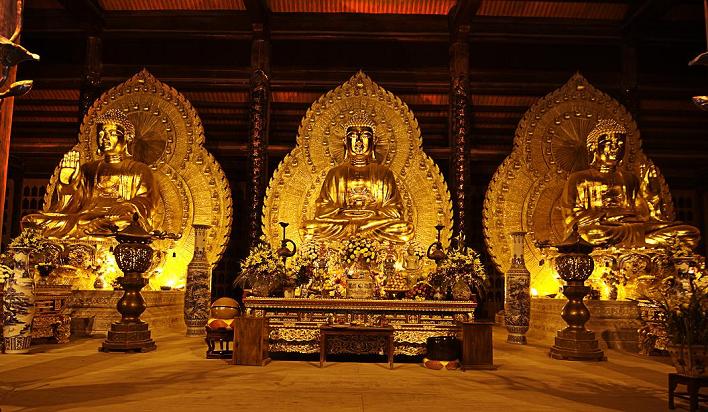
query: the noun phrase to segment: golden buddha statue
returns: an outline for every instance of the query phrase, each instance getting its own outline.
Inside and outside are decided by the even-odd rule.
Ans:
[[[375,124],[365,116],[353,117],[345,127],[344,143],[346,152],[344,162],[330,169],[324,181],[316,203],[314,219],[302,223],[305,235],[316,240],[338,240],[356,235],[376,240],[397,243],[404,243],[413,235],[414,229],[412,225],[404,220],[404,207],[393,173],[389,168],[376,162],[375,155]]]
[[[159,195],[151,169],[146,164],[133,160],[128,148],[135,137],[135,127],[120,110],[112,109],[96,119],[98,149],[103,158],[80,165],[79,153],[75,151],[68,152],[60,162],[58,180],[47,207],[41,212],[25,216],[22,221],[23,225],[36,227],[47,237],[60,239],[69,238],[88,238],[89,234],[115,226],[121,229],[131,223],[133,215],[137,213],[139,218],[138,222],[147,230],[151,229],[151,216],[158,202]]]
[[[662,210],[656,169],[652,166],[640,177],[630,171],[618,169],[624,157],[627,130],[614,120],[600,120],[596,126],[587,136],[586,145],[590,160],[590,168],[573,173],[568,178],[561,199],[561,204],[566,230],[570,230],[576,223],[583,238],[596,245],[611,244],[620,247],[639,247],[651,245],[664,245],[673,237],[677,237],[681,242],[695,248],[700,239],[700,232],[694,227],[677,222],[673,222],[665,216]]]

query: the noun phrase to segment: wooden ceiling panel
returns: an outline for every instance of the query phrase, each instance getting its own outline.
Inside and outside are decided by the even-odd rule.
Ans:
[[[623,20],[630,6],[626,3],[600,2],[542,1],[510,0],[483,0],[477,12],[477,16],[514,17],[537,18],[564,18],[588,20],[602,20],[619,21]]]
[[[179,10],[194,11],[217,10],[246,10],[243,0],[99,0],[100,6],[107,11],[139,11],[162,10]]]
[[[235,103],[248,103],[248,93],[244,91],[243,92],[233,91],[224,92],[216,91],[181,91],[189,101],[193,103],[198,102],[208,102],[212,103],[216,102]]]
[[[371,14],[407,14],[430,15],[446,15],[455,4],[455,0],[378,0],[374,1],[366,0],[268,0],[267,3],[271,11],[289,13],[348,13]]]
[[[43,89],[33,89],[32,92],[25,95],[17,98],[18,101],[31,100],[72,100],[78,102],[79,96],[79,90],[75,89]]]
[[[526,96],[512,95],[508,96],[496,95],[488,95],[472,94],[472,103],[474,107],[485,106],[496,106],[529,107],[539,99],[539,96]]]
[[[30,0],[25,2],[25,7],[28,9],[63,9],[63,6],[56,0]]]
[[[46,123],[44,122],[52,123],[67,123],[76,124],[77,120],[76,116],[68,116],[64,117],[52,116],[26,116],[18,114],[13,116],[13,123]]]

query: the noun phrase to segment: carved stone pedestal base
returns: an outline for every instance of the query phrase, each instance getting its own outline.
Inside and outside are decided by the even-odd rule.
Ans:
[[[527,343],[527,339],[525,335],[526,330],[528,330],[528,326],[520,327],[511,326],[507,325],[507,329],[509,332],[506,342],[508,343],[526,345]],[[522,329],[522,331],[518,332],[515,330]]]
[[[106,352],[127,351],[144,352],[148,352],[156,349],[156,344],[151,338],[151,333],[147,323],[143,322],[135,323],[126,323],[116,322],[111,325],[111,329],[108,332],[108,336],[98,351]]]
[[[607,359],[600,348],[594,332],[586,330],[573,330],[567,328],[558,332],[555,341],[555,345],[551,347],[549,356],[555,359],[563,360],[584,361],[606,361]]]

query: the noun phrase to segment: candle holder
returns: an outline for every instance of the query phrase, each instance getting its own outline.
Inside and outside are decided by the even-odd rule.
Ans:
[[[427,257],[435,262],[437,267],[442,260],[446,259],[447,256],[444,250],[441,240],[441,230],[445,227],[441,224],[434,226],[437,231],[437,240],[430,245],[427,251]]]
[[[279,224],[283,230],[283,234],[281,242],[281,246],[276,252],[281,258],[282,256],[284,266],[286,265],[287,259],[295,255],[297,251],[297,247],[294,241],[286,238],[286,229],[289,224],[285,222],[279,222]],[[288,248],[288,244],[292,246],[292,248]]]
[[[140,292],[149,281],[141,275],[151,266],[154,251],[149,244],[154,240],[167,238],[178,239],[178,235],[155,231],[149,232],[138,224],[139,217],[136,212],[133,217],[133,221],[123,230],[118,231],[116,227],[112,228],[112,233],[93,233],[94,236],[115,237],[119,244],[112,250],[118,266],[125,275],[116,280],[122,287],[125,292],[117,304],[117,309],[121,316],[121,321],[112,323],[107,338],[98,350],[104,352],[124,352],[128,351],[147,352],[157,349],[155,343],[152,339],[148,324],[140,320],[140,316],[146,309],[145,301]]]
[[[566,284],[563,288],[563,294],[569,299],[562,311],[561,316],[568,325],[565,329],[559,330],[549,354],[552,358],[562,360],[599,361],[607,360],[596,339],[595,333],[585,328],[585,325],[590,318],[590,312],[582,300],[590,291],[590,287],[584,285],[585,280],[589,278],[593,271],[594,263],[591,253],[595,247],[583,239],[578,232],[578,228],[575,224],[572,232],[563,242],[554,246],[560,254],[555,260],[556,269]]]

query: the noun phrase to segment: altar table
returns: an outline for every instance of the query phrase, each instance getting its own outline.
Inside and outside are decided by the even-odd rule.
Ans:
[[[413,355],[423,355],[426,351],[425,344],[428,337],[443,336],[458,336],[461,331],[460,322],[475,320],[473,313],[477,305],[474,301],[394,300],[358,299],[323,299],[248,297],[243,300],[248,312],[255,316],[267,317],[270,328],[269,345],[272,352],[318,353],[320,348],[320,327],[331,322],[364,325],[378,324],[382,317],[394,328],[394,354]],[[343,350],[338,353],[356,353],[353,351]]]
[[[323,325],[320,329],[320,367],[321,369],[326,361],[326,356],[328,351],[327,338],[331,336],[345,336],[349,338],[373,338],[381,337],[385,338],[385,348],[390,369],[393,369],[393,359],[394,353],[393,338],[394,328],[389,326],[387,327],[370,327],[342,325]]]

